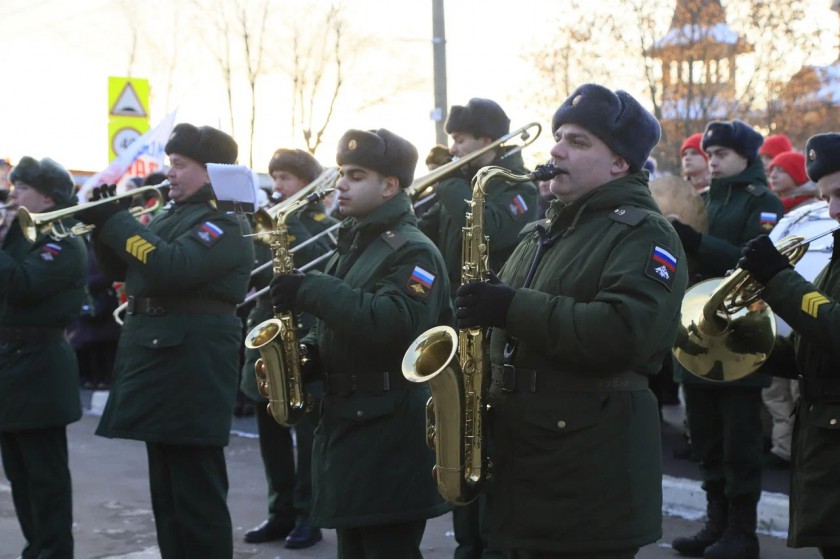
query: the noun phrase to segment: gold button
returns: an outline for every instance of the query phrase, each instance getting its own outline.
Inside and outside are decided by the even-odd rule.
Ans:
[[[557,425],[559,429],[564,429],[566,426],[566,422],[562,420],[561,420],[557,422]]]
[[[364,416],[364,412],[362,410],[358,410],[357,409],[356,416],[361,418],[362,417]]]
[[[837,420],[836,418],[832,418],[829,422],[830,426],[831,424],[832,426],[837,424]]]

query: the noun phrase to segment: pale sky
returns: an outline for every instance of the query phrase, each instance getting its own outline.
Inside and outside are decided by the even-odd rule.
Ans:
[[[177,121],[216,126],[229,132],[225,90],[217,64],[209,53],[207,33],[196,33],[180,7],[188,2],[109,0],[4,0],[0,5],[0,57],[5,84],[0,95],[0,157],[9,157],[14,164],[21,156],[52,157],[69,168],[98,172],[108,164],[108,76],[127,76],[132,28],[142,35],[131,75],[151,80],[150,114],[152,126],[177,107]],[[336,141],[348,128],[388,128],[414,142],[423,159],[435,141],[434,125],[428,116],[433,107],[431,0],[345,0],[349,32],[365,37],[374,47],[346,64],[356,81],[346,91],[323,144],[316,155],[324,165],[333,165]],[[529,114],[524,98],[535,79],[521,56],[561,18],[565,0],[446,0],[448,104],[465,104],[470,97],[490,97],[499,102],[512,120],[512,129],[537,120],[545,127],[535,150],[546,154],[550,145],[549,114]],[[265,77],[258,87],[257,128],[254,169],[263,172],[273,150],[279,147],[305,147],[290,136],[288,90],[281,75]],[[246,115],[248,108],[244,75],[239,76],[234,94],[238,100],[236,138],[240,145],[240,162],[247,163]],[[381,103],[358,112],[360,98],[378,90],[395,92],[394,80],[411,75],[415,85]],[[830,0],[812,0],[816,18],[837,22],[837,14],[828,10]],[[271,29],[273,57],[283,57],[284,28]],[[645,95],[619,75],[606,86]],[[168,81],[166,59],[177,46],[176,77]],[[286,4],[323,5],[327,0],[286,0]]]

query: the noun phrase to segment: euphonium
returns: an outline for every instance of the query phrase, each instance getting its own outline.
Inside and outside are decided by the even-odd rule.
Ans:
[[[304,390],[301,368],[301,359],[297,332],[298,324],[294,312],[278,312],[273,318],[263,322],[250,331],[245,340],[246,347],[259,350],[260,356],[255,365],[258,389],[261,394],[269,399],[267,411],[279,424],[289,427],[300,421],[311,405],[311,398]],[[294,266],[286,220],[294,212],[306,205],[320,200],[333,190],[325,189],[309,195],[287,206],[285,210],[276,216],[273,230],[262,234],[269,236],[274,275],[293,272]]]
[[[485,330],[481,328],[460,329],[457,333],[450,326],[439,326],[422,333],[406,351],[402,364],[403,375],[412,382],[428,382],[431,394],[426,410],[427,443],[436,451],[435,475],[439,491],[445,500],[456,505],[465,505],[476,498],[489,474],[489,466],[486,449],[485,421],[487,406],[486,389],[489,384],[487,363],[485,357]],[[517,175],[501,167],[490,166],[481,168],[474,178],[472,184],[473,189],[462,237],[462,264],[461,283],[490,280],[490,271],[488,265],[489,239],[484,230],[484,206],[486,185],[497,177],[509,182],[516,183],[534,180],[547,180],[557,174],[552,166],[539,166],[537,170],[527,175]]]

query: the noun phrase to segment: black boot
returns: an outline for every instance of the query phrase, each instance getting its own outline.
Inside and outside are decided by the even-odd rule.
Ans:
[[[692,557],[703,557],[705,549],[715,543],[722,535],[727,524],[727,501],[722,488],[707,489],[707,519],[703,528],[697,533],[692,536],[676,538],[672,543],[672,548],[682,555]]]
[[[731,499],[726,529],[720,539],[714,544],[707,548],[704,555],[704,559],[759,559],[759,544],[756,534],[757,510],[757,500],[750,496],[742,495]]]

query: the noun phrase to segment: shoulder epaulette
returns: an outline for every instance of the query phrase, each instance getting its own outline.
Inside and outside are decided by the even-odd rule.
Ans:
[[[396,251],[401,247],[408,242],[408,238],[403,234],[399,232],[388,229],[380,236],[392,249]]]
[[[633,226],[635,226],[642,222],[647,216],[647,212],[643,209],[634,206],[626,205],[615,208],[610,214],[610,218],[618,222]]]
[[[549,221],[547,218],[542,218],[542,219],[531,222],[527,224],[523,227],[519,233],[519,236],[525,236],[529,234],[539,225],[543,225],[548,227]]]
[[[751,183],[746,186],[745,189],[746,191],[756,197],[762,196],[766,192],[768,191],[767,187],[759,184]]]

